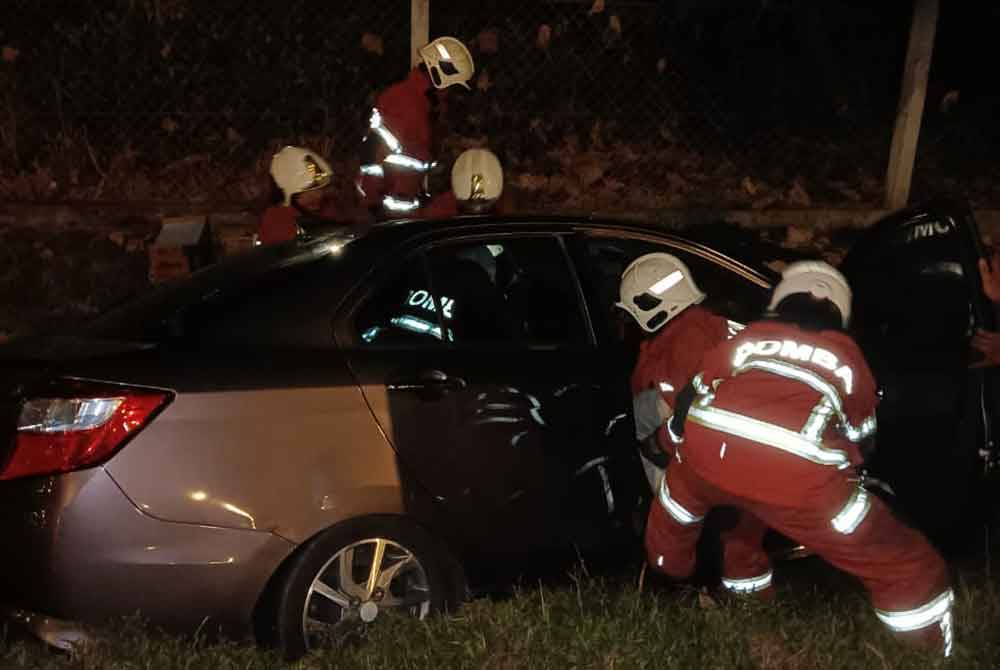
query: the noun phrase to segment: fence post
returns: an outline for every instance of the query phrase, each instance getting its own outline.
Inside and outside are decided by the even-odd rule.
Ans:
[[[909,195],[926,94],[928,74],[932,55],[940,0],[916,0],[914,9],[899,103],[891,147],[886,179],[886,208],[897,209],[906,205]]]
[[[410,68],[415,67],[419,64],[420,60],[418,49],[429,42],[430,26],[430,0],[411,0],[411,61]]]

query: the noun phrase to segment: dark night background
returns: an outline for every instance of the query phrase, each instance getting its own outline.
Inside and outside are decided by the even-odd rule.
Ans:
[[[898,98],[912,3],[904,0],[807,3],[775,0],[640,2],[606,2],[603,11],[591,13],[591,2],[432,1],[431,35],[453,34],[470,42],[481,72],[477,94],[456,99],[450,109],[450,137],[489,141],[513,174],[552,176],[578,161],[574,154],[593,152],[605,179],[671,195],[665,206],[712,204],[758,207],[761,193],[800,181],[812,204],[860,206],[878,204]],[[341,3],[160,0],[83,0],[72,3],[8,0],[0,33],[0,46],[12,47],[0,68],[3,101],[0,164],[0,196],[10,200],[252,200],[260,197],[261,158],[282,141],[307,141],[349,169],[372,92],[404,74],[409,60],[409,6],[404,2]],[[990,3],[942,3],[916,172],[918,190],[965,190],[979,206],[994,202],[997,93],[989,50],[1000,10]],[[738,183],[748,176],[760,187],[742,194]],[[950,90],[958,92],[957,102],[941,106]],[[779,196],[769,206],[789,204]]]

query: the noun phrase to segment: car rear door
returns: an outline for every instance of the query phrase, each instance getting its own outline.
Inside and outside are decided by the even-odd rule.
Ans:
[[[588,529],[600,537],[600,525],[606,523],[616,502],[604,469],[602,437],[610,419],[597,399],[594,338],[579,287],[559,236],[547,233],[478,232],[474,234],[440,235],[405,250],[375,273],[382,280],[362,290],[338,321],[338,338],[372,410],[410,473],[438,499],[438,512],[458,529],[467,548],[491,553],[528,551],[576,538]]]
[[[871,468],[894,488],[902,507],[919,526],[942,541],[963,531],[975,519],[976,483],[993,448],[993,396],[991,374],[971,368],[969,340],[977,329],[994,329],[992,307],[982,292],[977,262],[981,253],[978,230],[967,204],[941,200],[926,206],[896,213],[873,226],[852,248],[841,266],[854,291],[852,328],[884,392],[878,412],[878,447]]]

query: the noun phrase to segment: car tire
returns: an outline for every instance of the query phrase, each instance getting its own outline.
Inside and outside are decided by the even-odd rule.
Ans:
[[[285,570],[274,604],[274,642],[286,659],[294,660],[317,648],[340,645],[354,639],[389,610],[422,618],[445,609],[453,601],[447,567],[450,563],[427,533],[414,524],[398,517],[370,517],[346,522],[321,533],[302,548]]]

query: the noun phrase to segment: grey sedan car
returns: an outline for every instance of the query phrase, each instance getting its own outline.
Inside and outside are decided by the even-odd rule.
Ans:
[[[0,559],[0,601],[48,642],[63,644],[79,635],[79,625],[138,612],[156,626],[181,631],[214,629],[271,642],[293,657],[392,608],[421,617],[573,546],[584,551],[635,545],[650,495],[635,450],[628,379],[635,351],[614,308],[619,276],[630,261],[645,252],[666,251],[684,258],[717,309],[742,322],[762,312],[773,277],[708,246],[637,224],[547,217],[387,223],[361,233],[331,233],[254,251],[125,305],[68,336],[24,338],[0,347],[0,532],[6,548]],[[941,279],[965,292],[967,305],[979,299],[962,269]],[[967,421],[970,416],[956,407],[948,420]],[[963,394],[987,391],[963,385]],[[864,282],[864,257],[856,274]]]

